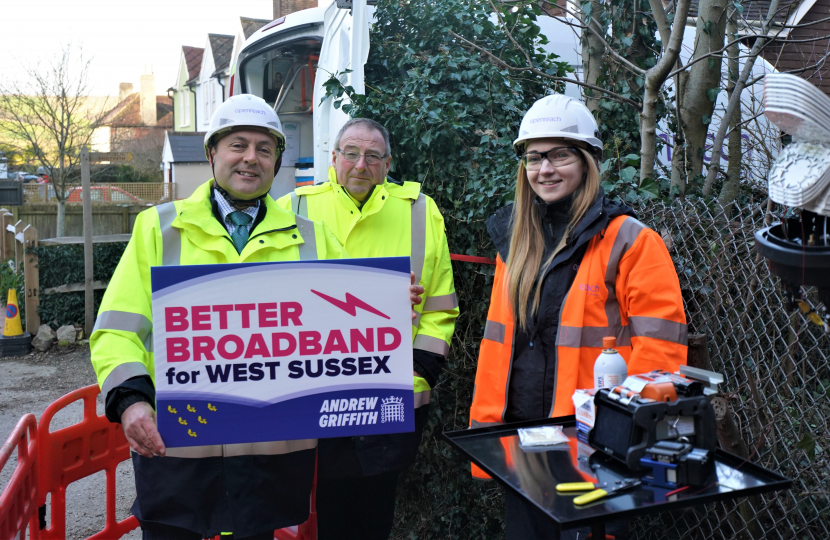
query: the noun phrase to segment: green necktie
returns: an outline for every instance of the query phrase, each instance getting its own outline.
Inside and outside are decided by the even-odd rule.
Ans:
[[[247,242],[249,237],[248,224],[252,221],[252,217],[248,214],[242,211],[235,211],[228,215],[229,221],[237,227],[231,235],[231,239],[238,253],[241,253]]]

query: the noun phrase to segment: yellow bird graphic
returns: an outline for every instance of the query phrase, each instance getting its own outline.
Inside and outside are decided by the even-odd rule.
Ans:
[[[168,405],[168,408],[167,408],[170,413],[176,414],[177,412],[177,410],[173,408],[171,407],[173,406]]]
[[[188,435],[190,435],[192,437],[197,437],[197,434],[190,429],[188,429]]]
[[[218,409],[214,406],[213,406],[209,403],[208,402],[207,407],[210,411],[215,411]]]
[[[187,411],[195,413],[196,411],[196,409],[188,404],[187,407]]]
[[[198,418],[199,423],[206,424],[207,422],[207,420],[203,419],[200,415]]]
[[[187,425],[187,421],[179,417],[178,419],[179,423],[183,425]]]

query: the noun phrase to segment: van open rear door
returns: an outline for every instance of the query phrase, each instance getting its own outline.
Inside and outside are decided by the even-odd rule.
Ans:
[[[364,75],[364,66],[368,58],[370,13],[366,0],[353,0],[352,10],[338,8],[339,1],[333,1],[325,13],[324,38],[317,69],[313,97],[314,101],[313,116],[314,144],[314,183],[327,181],[328,168],[331,163],[334,140],[338,132],[350,117],[341,110],[334,108],[334,100],[330,97],[324,101],[325,91],[324,84],[333,74],[337,74],[338,78],[344,86],[351,86],[359,94],[365,94]]]

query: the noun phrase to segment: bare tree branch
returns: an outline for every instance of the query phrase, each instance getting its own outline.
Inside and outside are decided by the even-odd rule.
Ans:
[[[603,93],[610,99],[633,106],[639,110],[641,105],[637,102],[619,95],[613,92],[603,88],[565,77],[552,76],[534,67],[518,67],[512,66],[497,57],[487,50],[461,36],[453,31],[449,31],[450,35],[457,39],[469,47],[478,51],[490,58],[496,65],[515,72],[528,72],[552,81],[570,83],[597,91]]]
[[[579,24],[560,17],[551,16],[551,18],[570,26],[589,30],[595,38],[599,40],[604,46],[606,51],[626,68],[639,76],[644,76],[647,70],[640,68],[626,59],[615,51],[608,44],[601,34],[589,24]],[[557,6],[562,10],[581,20],[579,15],[565,7]]]
[[[81,147],[89,143],[104,114],[103,107],[96,109],[89,101],[88,75],[90,60],[84,58],[82,53],[75,54],[69,46],[65,46],[59,55],[46,65],[38,63],[33,66],[22,65],[23,80],[17,81],[6,80],[0,83],[0,117],[6,121],[0,122],[0,129],[21,151],[30,152],[47,172],[58,202],[58,236],[63,235],[67,184],[79,163]]]
[[[711,159],[703,189],[704,195],[710,196],[720,163],[721,155],[721,148],[728,128],[736,108],[740,106],[740,100],[742,92],[751,73],[757,56],[767,40],[768,30],[778,9],[779,0],[771,0],[767,16],[762,25],[761,34],[757,39],[749,53],[755,57],[747,60],[737,81],[732,95],[729,100],[726,111],[722,119],[713,144]]]

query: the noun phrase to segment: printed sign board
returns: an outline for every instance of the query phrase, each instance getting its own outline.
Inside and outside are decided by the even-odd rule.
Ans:
[[[152,267],[155,370],[158,426],[166,446],[175,447],[350,436],[413,431],[412,326],[408,289],[410,265],[407,257],[296,262]]]

